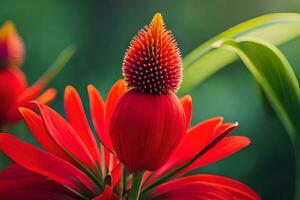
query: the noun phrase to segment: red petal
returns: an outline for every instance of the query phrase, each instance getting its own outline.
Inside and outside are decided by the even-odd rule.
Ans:
[[[39,81],[37,82],[33,85],[32,86],[27,88],[19,97],[18,100],[19,105],[23,105],[30,101],[31,101],[36,98],[37,98],[38,94],[44,89],[45,85],[43,82]]]
[[[12,165],[0,173],[0,199],[21,200],[27,199],[34,200],[46,199],[57,200],[71,200],[76,199],[81,200],[82,198],[77,195],[73,192],[62,185],[58,183],[53,181],[48,178],[38,174],[30,171],[18,165]]]
[[[48,179],[44,179],[40,180],[32,179],[34,180],[28,179],[24,180],[4,181],[0,181],[0,199],[19,200],[39,200],[43,199],[52,200],[83,200],[83,198],[68,190],[63,186],[56,183]]]
[[[199,152],[205,148],[212,139],[214,135],[216,128],[220,126],[222,122],[223,119],[221,117],[218,117],[210,119],[198,124],[189,130],[178,149],[173,153],[171,157],[165,165],[158,170],[154,172],[152,177],[146,182],[149,183],[153,181],[168,171],[177,167],[188,161],[198,154]]]
[[[35,101],[42,104],[47,104],[53,100],[56,96],[57,92],[56,89],[52,88],[51,88],[47,90],[43,93],[37,98],[36,99]]]
[[[111,142],[109,138],[109,132],[110,122],[112,114],[113,111],[119,99],[126,91],[126,84],[124,80],[119,80],[113,85],[107,97],[106,103],[105,120],[106,124],[105,122],[106,131],[105,138],[103,138],[106,143],[105,144],[111,149],[113,149],[112,146]]]
[[[213,175],[208,175],[202,174],[204,175],[196,175],[185,177],[168,182],[158,186],[150,193],[154,196],[166,196],[168,193],[172,195],[176,196],[181,195],[193,197],[196,199],[207,199],[207,197],[203,198],[202,194],[203,186],[204,186],[206,195],[209,190],[211,195],[218,195],[213,198],[208,198],[210,199],[218,199],[219,197],[223,197],[219,199],[228,199],[249,200],[261,200],[260,196],[247,186],[235,180],[225,177]],[[224,194],[220,195],[220,191],[224,191],[230,195],[225,198]]]
[[[96,193],[96,187],[92,181],[83,173],[79,170],[68,163],[53,155],[49,153],[42,151],[34,146],[21,141],[18,139],[8,134],[0,134],[0,149],[9,157],[14,161],[23,167],[27,169],[35,172],[50,178],[79,192],[84,194],[89,192]]]
[[[41,114],[44,123],[48,132],[59,146],[76,158],[80,163],[84,165],[91,170],[96,173],[98,172],[97,165],[98,164],[91,155],[83,142],[76,132],[65,119],[60,116],[59,114],[49,107],[45,105],[37,104]]]
[[[226,191],[217,187],[212,187],[200,182],[193,182],[191,183],[185,183],[182,185],[175,184],[171,184],[159,186],[156,188],[154,190],[150,195],[152,196],[147,199],[152,199],[179,200],[192,200],[190,199],[199,200],[236,200],[231,194]]]
[[[92,156],[94,160],[100,163],[100,155],[98,147],[96,141],[87,121],[84,109],[79,95],[76,90],[72,87],[71,86],[67,86],[65,90],[64,102],[65,110],[67,117],[68,121],[78,134],[85,146],[88,150]]]
[[[119,182],[121,178],[122,174],[122,163],[119,162],[114,168],[111,173],[112,181],[112,187],[114,188]]]
[[[176,163],[175,166],[178,166],[188,161],[198,154],[198,153],[206,147],[212,139],[214,135],[215,131],[221,124],[223,119],[221,117],[218,117],[210,119],[198,124],[189,130],[187,134],[183,140],[180,146],[177,150],[173,155],[172,157],[175,163]]]
[[[109,136],[106,136],[105,127],[105,121],[104,116],[105,108],[105,104],[100,94],[96,88],[92,85],[88,85],[88,92],[90,108],[90,112],[94,127],[96,131],[101,142],[105,145],[109,145],[109,142],[107,141]]]
[[[239,151],[249,145],[251,141],[250,140],[249,138],[241,136],[231,136],[225,138],[221,141],[213,148],[206,153],[189,166],[180,172],[177,176],[184,174],[188,172],[197,168],[202,167],[211,163],[218,161],[227,157]]]
[[[233,131],[236,127],[237,129],[238,123],[239,122],[235,122],[233,123],[224,123],[217,128],[213,137],[215,138],[221,134],[225,134],[226,135]]]
[[[19,165],[15,164],[14,164],[1,171],[0,174],[0,179],[1,181],[6,180],[15,180],[22,179],[30,177],[31,178],[38,178],[45,177],[41,175],[28,170],[24,168]]]
[[[112,188],[108,185],[106,185],[105,188],[104,192],[100,195],[92,199],[95,200],[120,200],[117,196],[113,194]]]
[[[192,111],[192,99],[190,95],[187,95],[185,96],[180,99],[183,107],[184,109],[185,114],[186,118],[186,128],[187,130],[189,126],[191,121]]]
[[[42,121],[41,117],[31,110],[26,108],[25,108],[20,107],[19,110],[32,133],[38,142],[44,149],[53,154],[74,165],[77,165],[71,157],[59,146],[47,132]]]
[[[208,183],[206,184],[211,184],[217,187],[219,187],[229,192],[237,198],[237,199],[242,200],[260,200],[261,198],[257,193],[247,186],[237,181],[226,177],[213,175],[200,175],[199,178],[202,181]]]

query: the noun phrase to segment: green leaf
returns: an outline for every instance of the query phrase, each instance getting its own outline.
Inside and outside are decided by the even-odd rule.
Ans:
[[[293,138],[300,133],[300,123],[298,123],[300,116],[300,94],[299,83],[293,70],[289,63],[282,53],[274,46],[265,42],[252,39],[244,39],[240,40],[226,40],[219,45],[239,55],[263,91],[268,98],[274,109],[290,134],[292,138]]]
[[[242,39],[240,40],[226,40],[219,44],[219,46],[237,54],[242,60],[257,82],[275,111],[287,130],[293,143],[296,154],[296,159],[298,163],[297,169],[298,169],[296,180],[296,194],[295,199],[300,199],[300,190],[299,192],[300,184],[300,125],[299,121],[300,117],[300,92],[299,83],[293,70],[287,59],[285,57],[276,47],[266,42],[255,39]]]
[[[184,79],[179,93],[186,93],[198,84],[225,66],[235,61],[238,57],[232,52],[221,49],[215,49],[214,44],[219,41],[226,39],[238,39],[244,37],[249,37],[262,39],[276,45],[279,45],[299,36],[300,34],[300,14],[294,13],[278,13],[274,14],[270,14],[255,18],[235,26],[220,34],[201,45],[186,56],[183,61],[184,69]]]

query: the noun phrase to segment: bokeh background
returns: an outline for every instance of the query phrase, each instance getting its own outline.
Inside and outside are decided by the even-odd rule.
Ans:
[[[14,21],[26,46],[26,58],[23,68],[28,77],[30,83],[34,82],[48,67],[64,47],[73,44],[77,46],[77,52],[71,61],[50,85],[58,89],[59,93],[58,97],[52,105],[63,114],[62,94],[65,86],[70,84],[76,87],[83,98],[85,105],[87,105],[86,85],[90,83],[96,85],[105,97],[110,87],[117,79],[121,78],[121,67],[124,53],[131,39],[144,24],[148,23],[155,12],[162,12],[167,25],[172,31],[176,37],[183,56],[203,42],[232,26],[251,18],[267,13],[278,12],[300,12],[300,0],[200,0],[167,0],[163,1],[117,0],[100,1],[94,0],[44,0],[40,1],[32,0],[0,0],[0,24],[9,19]],[[228,176],[246,183],[262,195],[263,199],[277,200],[287,200],[292,198],[295,163],[291,144],[287,134],[281,123],[274,115],[266,113],[262,104],[255,82],[242,63],[238,61],[224,69],[200,85],[191,92],[193,99],[193,123],[215,116],[224,116],[226,121],[237,121],[241,124],[234,134],[246,135],[252,139],[252,143],[249,147],[230,157],[196,171],[203,173],[210,173]],[[296,39],[280,47],[300,77],[300,39]],[[18,136],[36,145],[26,127],[21,124],[13,132]],[[2,169],[8,165],[9,161],[1,153],[0,168]]]

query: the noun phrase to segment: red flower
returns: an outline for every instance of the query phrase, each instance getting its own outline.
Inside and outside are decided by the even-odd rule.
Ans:
[[[52,109],[42,104],[38,104],[40,115],[26,108],[21,108],[20,110],[30,130],[44,150],[23,142],[13,136],[4,133],[0,134],[0,149],[17,163],[0,173],[0,199],[10,199],[14,200],[27,199],[38,200],[50,197],[55,200],[94,198],[98,200],[105,199],[120,199],[123,190],[125,199],[128,194],[123,188],[130,189],[131,181],[129,174],[122,175],[121,164],[114,155],[101,145],[99,148],[88,124],[80,98],[75,89],[69,86],[65,89],[65,106],[67,121]],[[213,175],[203,175],[183,176],[188,172],[192,170],[222,159],[246,147],[251,142],[248,138],[240,136],[227,136],[231,131],[237,127],[237,123],[223,123],[222,118],[217,117],[198,124],[187,131],[177,149],[161,168],[153,172],[145,172],[142,188],[141,199],[153,199],[157,198],[170,199],[220,199],[260,200],[259,196],[248,187],[232,179]],[[106,146],[110,146],[110,140],[107,128],[110,122],[111,113],[120,97],[126,90],[124,81],[119,81],[112,87],[105,104],[96,88],[88,86],[90,109],[93,124],[100,139]],[[191,97],[187,96],[181,99],[188,123],[191,117]],[[128,181],[123,185],[124,181],[121,181],[121,177],[127,177]]]
[[[47,82],[41,79],[33,85],[34,86],[29,87],[27,82],[26,77],[21,70],[20,66],[23,60],[24,48],[22,41],[18,35],[12,22],[6,22],[0,30],[0,97],[1,95],[0,104],[0,127],[9,124],[15,123],[19,121],[21,117],[18,112],[18,106],[28,106],[29,101],[35,100],[41,103],[47,103],[53,99],[56,95],[56,89],[49,89],[41,95],[40,94]]]
[[[0,199],[7,197],[11,199],[38,199],[51,198],[55,200],[94,198],[98,200],[111,198],[112,199],[117,199],[116,195],[112,193],[112,188],[118,185],[121,175],[121,163],[106,149],[101,144],[99,148],[95,138],[88,124],[82,104],[81,100],[76,90],[69,85],[65,91],[64,102],[67,119],[67,121],[56,112],[46,105],[35,103],[37,105],[40,115],[27,108],[21,108],[19,109],[26,123],[34,136],[43,149],[43,151],[14,137],[6,133],[0,134],[0,149],[8,155],[16,164],[4,171],[0,175]],[[94,125],[100,140],[109,141],[107,126],[110,120],[111,112],[119,98],[126,90],[124,81],[119,81],[112,87],[105,104],[97,90],[91,85],[88,86],[91,114]]]
[[[0,149],[17,164],[0,173],[0,198],[17,200],[26,198],[35,200],[49,198],[56,200],[75,199],[113,200],[120,199],[173,199],[260,200],[259,196],[248,187],[232,179],[211,175],[201,175],[185,176],[187,172],[224,158],[246,147],[251,142],[248,138],[240,136],[227,136],[231,131],[237,127],[238,123],[223,123],[223,119],[219,117],[208,120],[188,129],[192,113],[192,100],[190,96],[186,96],[179,100],[174,93],[179,86],[181,79],[181,70],[180,57],[173,38],[169,32],[165,30],[161,16],[156,14],[150,26],[145,28],[133,42],[125,57],[124,70],[125,77],[130,91],[126,91],[125,81],[120,80],[111,89],[105,103],[97,90],[92,85],[88,86],[91,118],[95,129],[101,142],[99,146],[88,124],[80,97],[74,88],[68,86],[65,91],[64,103],[67,121],[48,106],[36,102],[40,115],[27,108],[19,108],[23,117],[32,133],[44,150],[39,149],[5,133],[0,134]],[[135,171],[149,169],[143,176]],[[117,156],[122,161],[124,166],[118,161]],[[144,48],[146,52],[140,51]]]
[[[161,14],[156,14],[153,19],[150,25],[145,27],[133,40],[125,56],[123,67],[123,71],[125,80],[128,84],[129,91],[121,97],[112,116],[110,131],[111,140],[117,156],[131,171],[156,170],[162,166],[170,156],[183,137],[185,125],[185,114],[178,98],[174,93],[180,86],[182,75],[182,67],[180,54],[173,36],[165,27]]]

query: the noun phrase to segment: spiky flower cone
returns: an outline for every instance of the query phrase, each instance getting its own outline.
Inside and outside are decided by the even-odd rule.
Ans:
[[[170,91],[176,92],[179,87],[182,79],[182,65],[180,53],[175,40],[170,31],[166,29],[161,14],[157,13],[154,17],[150,25],[145,27],[132,41],[128,50],[126,53],[123,66],[123,73],[129,88],[133,88],[139,92],[153,94],[165,94]]]
[[[23,61],[24,55],[24,48],[23,43],[21,39],[18,34],[14,25],[11,21],[7,21],[0,29],[0,68],[7,67],[5,68],[12,67],[20,67]]]
[[[119,159],[132,171],[155,170],[162,166],[167,160],[182,139],[185,130],[185,115],[181,104],[174,92],[179,88],[182,78],[182,66],[181,57],[174,38],[171,33],[165,27],[162,16],[158,13],[154,17],[150,25],[145,27],[132,41],[130,46],[125,56],[123,67],[123,73],[129,89],[120,99],[113,113],[110,129],[110,134],[113,146]]]

